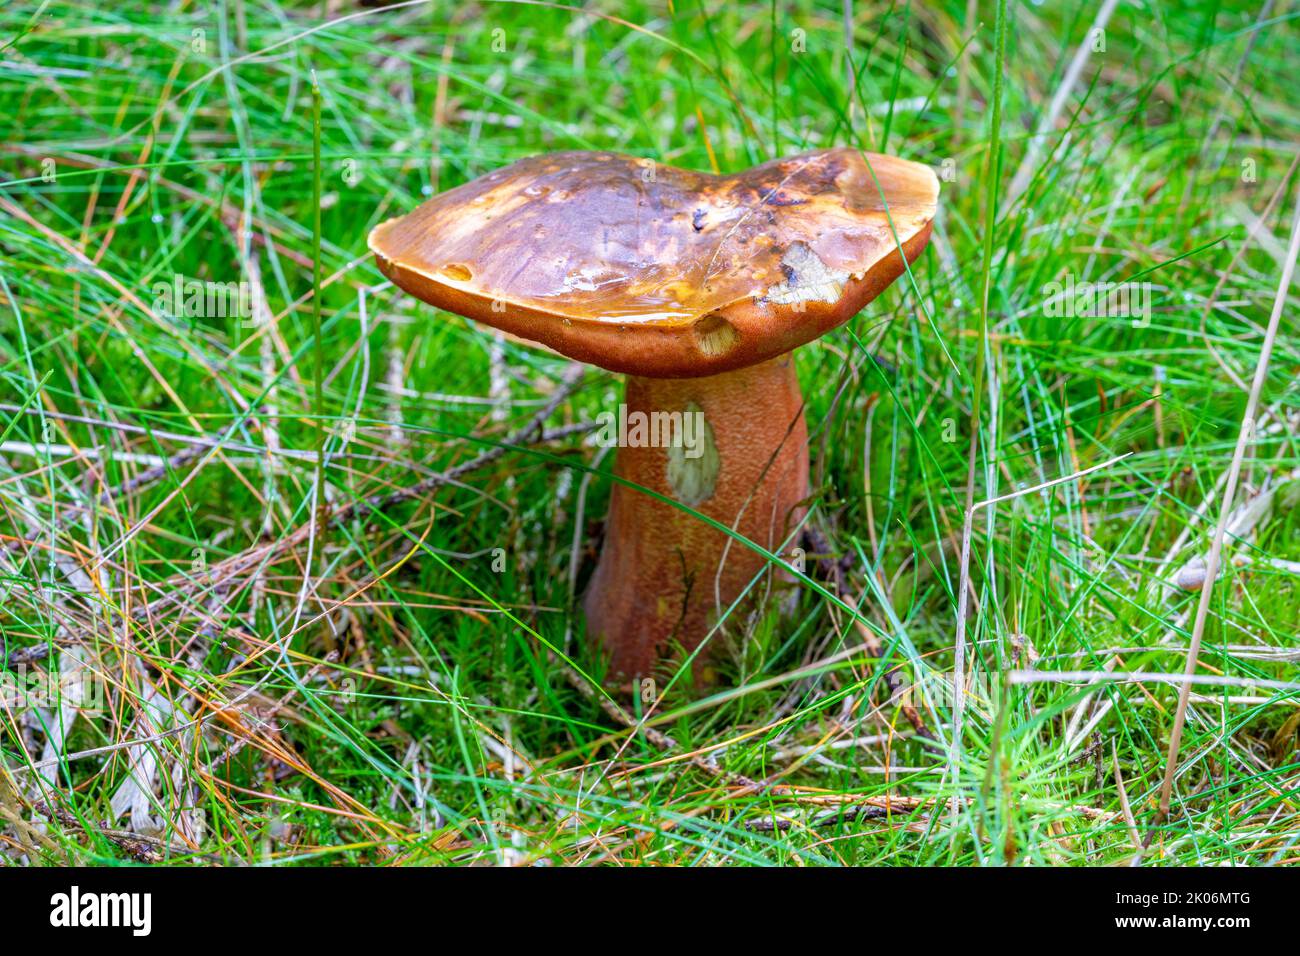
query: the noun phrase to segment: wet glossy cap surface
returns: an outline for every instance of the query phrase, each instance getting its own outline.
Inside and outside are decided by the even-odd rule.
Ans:
[[[848,319],[902,271],[902,258],[914,259],[926,242],[937,203],[938,182],[928,166],[839,147],[777,160],[731,176],[715,176],[606,152],[564,152],[525,159],[434,197],[409,214],[376,226],[369,241],[382,271],[398,285],[427,302],[551,346],[566,354],[615,370],[670,377],[701,375],[752,364],[797,346]]]

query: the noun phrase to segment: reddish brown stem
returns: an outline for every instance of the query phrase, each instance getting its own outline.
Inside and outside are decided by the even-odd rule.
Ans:
[[[769,550],[779,550],[800,517],[800,504],[808,495],[807,433],[793,358],[788,354],[747,368],[708,377],[689,379],[628,378],[624,414],[619,414],[619,445],[614,472],[621,478],[687,506]],[[585,599],[588,632],[610,656],[611,676],[624,679],[663,675],[665,661],[683,659],[702,643],[722,614],[768,564],[766,557],[688,512],[618,482],[612,492],[603,550]],[[681,420],[678,447],[664,447],[665,430]],[[710,680],[706,652],[696,658],[695,679]],[[697,411],[703,414],[704,429],[698,433],[698,418],[687,419]],[[750,594],[764,591],[761,581]]]

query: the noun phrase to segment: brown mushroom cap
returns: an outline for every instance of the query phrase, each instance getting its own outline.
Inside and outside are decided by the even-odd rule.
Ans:
[[[606,152],[567,152],[530,157],[436,196],[405,216],[386,221],[373,229],[368,241],[382,272],[401,288],[424,301],[610,370],[655,377],[696,377],[742,368],[787,352],[848,320],[904,271],[903,257],[913,262],[927,243],[938,198],[938,180],[925,164],[837,147],[777,160],[731,176],[715,176]]]

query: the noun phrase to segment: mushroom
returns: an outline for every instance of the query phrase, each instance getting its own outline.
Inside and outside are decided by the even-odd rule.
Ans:
[[[407,215],[379,224],[368,237],[380,269],[397,286],[426,302],[628,377],[604,545],[584,599],[588,633],[605,648],[613,675],[634,679],[652,676],[667,657],[694,652],[724,613],[764,570],[769,559],[693,514],[692,510],[772,552],[798,527],[809,492],[807,434],[792,350],[845,323],[900,275],[925,247],[936,208],[939,183],[929,167],[889,156],[836,147],[769,162],[736,175],[716,176],[606,152],[566,152],[530,157],[434,197]],[[698,655],[695,676],[703,676],[706,654]]]

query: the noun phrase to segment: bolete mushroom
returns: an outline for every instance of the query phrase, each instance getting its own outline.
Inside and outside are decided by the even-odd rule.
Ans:
[[[791,350],[846,322],[898,277],[928,242],[939,186],[930,167],[889,156],[836,147],[769,162],[736,175],[716,176],[606,152],[565,152],[527,158],[434,197],[409,214],[377,225],[368,241],[384,276],[425,302],[547,346],[578,360],[628,375],[624,419],[632,425],[617,451],[616,476],[696,511],[769,550],[778,549],[797,526],[808,491],[807,433]],[[620,482],[612,491],[603,549],[584,599],[588,633],[604,645],[614,675],[633,679],[653,675],[666,656],[692,652],[767,564],[767,559],[686,510]]]

